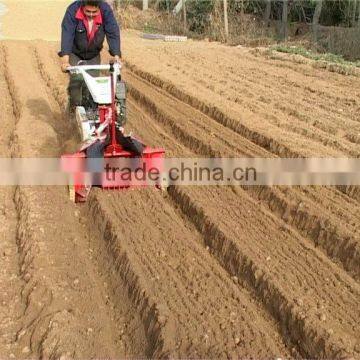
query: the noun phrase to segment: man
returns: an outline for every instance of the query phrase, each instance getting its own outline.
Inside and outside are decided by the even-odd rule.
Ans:
[[[111,8],[107,2],[100,0],[79,0],[72,3],[67,9],[62,22],[61,51],[59,52],[62,62],[61,67],[64,72],[71,65],[76,65],[83,60],[89,65],[100,64],[101,60],[100,55],[105,37],[109,46],[109,51],[114,61],[120,61],[121,56],[120,43],[120,30]],[[70,108],[82,104],[85,88],[82,77],[78,75],[71,75],[68,90],[70,97]]]

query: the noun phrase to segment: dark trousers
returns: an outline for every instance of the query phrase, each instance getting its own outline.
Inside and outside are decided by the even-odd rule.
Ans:
[[[81,74],[70,74],[70,80],[68,88],[68,92],[70,101],[70,106],[73,108],[77,106],[87,106],[89,101],[91,102],[91,96],[89,91],[87,88],[83,78]],[[84,61],[75,54],[70,54],[70,65],[73,66],[79,65],[80,60],[82,65],[99,65],[101,62],[100,54],[92,59]],[[93,76],[97,76],[99,72],[97,71],[89,72],[89,74]]]

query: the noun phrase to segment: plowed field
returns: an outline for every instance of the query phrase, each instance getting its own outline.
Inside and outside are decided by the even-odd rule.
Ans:
[[[136,357],[215,358],[360,358],[360,194],[358,188],[306,187],[169,187],[166,192],[151,188],[121,192],[93,190],[87,203],[81,206],[70,203],[66,187],[1,187],[0,221],[1,228],[0,358],[113,358]],[[206,42],[166,43],[141,40],[135,32],[124,35],[125,79],[128,85],[128,128],[149,144],[166,148],[167,156],[246,156],[250,157],[341,156],[360,157],[359,79],[355,77],[339,75],[304,64],[294,64],[252,55],[249,51]],[[67,76],[61,73],[56,52],[58,44],[44,41],[4,41],[0,43],[0,97],[1,115],[0,150],[3,157],[55,157],[76,144],[77,136],[65,114]]]

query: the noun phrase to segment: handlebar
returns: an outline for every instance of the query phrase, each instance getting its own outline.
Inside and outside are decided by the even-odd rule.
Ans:
[[[121,64],[117,63],[112,64],[114,65],[109,64],[99,65],[84,65],[70,66],[66,68],[66,71],[69,72],[85,71],[92,70],[105,70],[110,71],[111,69],[111,65],[117,71],[119,71],[121,68]]]

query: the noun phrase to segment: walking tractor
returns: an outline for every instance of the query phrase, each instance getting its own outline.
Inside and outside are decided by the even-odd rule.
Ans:
[[[160,188],[165,152],[163,148],[150,148],[141,141],[131,135],[125,135],[124,128],[126,120],[126,93],[125,84],[121,79],[121,65],[117,63],[111,63],[107,65],[81,65],[69,67],[68,72],[73,75],[82,76],[85,89],[81,106],[76,106],[75,111],[76,122],[81,138],[81,146],[75,154],[66,154],[61,157],[61,163],[63,171],[70,173],[71,184],[69,186],[71,199],[76,202],[85,202],[92,186],[98,186],[105,189],[124,189],[154,185]],[[100,71],[109,73],[105,76],[97,76]]]

